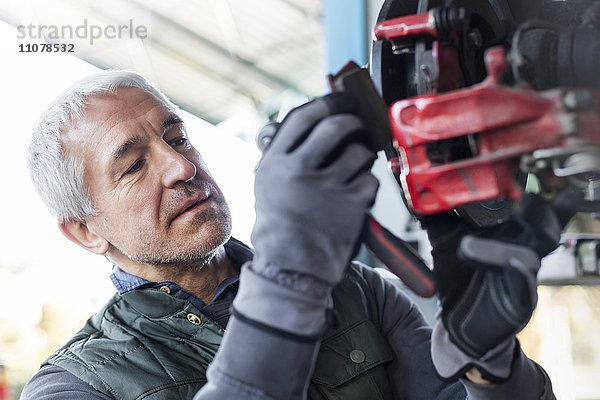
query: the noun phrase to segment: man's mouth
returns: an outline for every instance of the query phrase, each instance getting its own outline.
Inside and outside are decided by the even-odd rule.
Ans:
[[[182,212],[182,214],[192,209],[197,207],[198,205],[202,204],[205,200],[201,201],[198,201],[194,203],[189,207]]]
[[[204,193],[199,193],[196,197],[185,202],[182,207],[181,211],[177,213],[173,219],[176,219],[185,215],[193,211],[198,208],[203,204],[204,204],[209,200],[210,196]]]

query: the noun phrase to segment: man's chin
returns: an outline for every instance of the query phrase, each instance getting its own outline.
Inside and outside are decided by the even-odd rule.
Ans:
[[[183,241],[178,241],[178,245],[165,246],[161,250],[143,255],[135,261],[148,265],[181,269],[200,269],[210,261],[214,256],[219,248],[227,242],[231,238],[230,230],[230,226],[210,227],[205,226],[202,231],[188,237]]]
[[[216,249],[224,244],[230,239],[232,227],[231,218],[229,212],[220,212],[211,208],[212,218],[204,218],[199,226],[194,229],[188,234],[173,240],[182,244],[184,248],[182,253],[195,254],[202,259],[203,255],[212,253]]]
[[[123,248],[119,248],[120,252],[132,261],[146,265],[180,267],[200,266],[214,255],[215,251],[229,240],[231,236],[231,217],[226,204],[225,207],[204,210],[191,221],[184,225],[172,225],[168,235],[163,237],[161,241],[148,241],[142,245],[137,251],[127,252]]]

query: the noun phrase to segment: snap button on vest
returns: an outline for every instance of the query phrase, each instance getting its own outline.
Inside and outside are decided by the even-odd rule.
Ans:
[[[352,350],[350,353],[350,357],[351,361],[357,364],[359,364],[365,361],[366,357],[364,352],[360,350]]]
[[[200,325],[202,321],[201,320],[198,316],[192,313],[188,313],[187,316],[188,321],[195,325]]]
[[[170,294],[170,288],[167,286],[163,286],[158,289],[165,292],[168,294]]]

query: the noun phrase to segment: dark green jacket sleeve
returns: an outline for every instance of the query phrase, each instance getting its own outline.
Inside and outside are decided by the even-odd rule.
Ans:
[[[20,400],[110,400],[111,398],[96,390],[88,384],[62,368],[51,365],[46,365],[39,370],[28,382],[21,395]]]

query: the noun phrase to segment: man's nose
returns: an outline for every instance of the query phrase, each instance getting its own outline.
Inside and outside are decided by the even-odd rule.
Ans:
[[[178,181],[186,182],[192,180],[195,176],[197,171],[195,165],[183,155],[169,147],[168,149],[164,149],[159,161],[161,164],[163,185],[166,187],[173,187]]]

